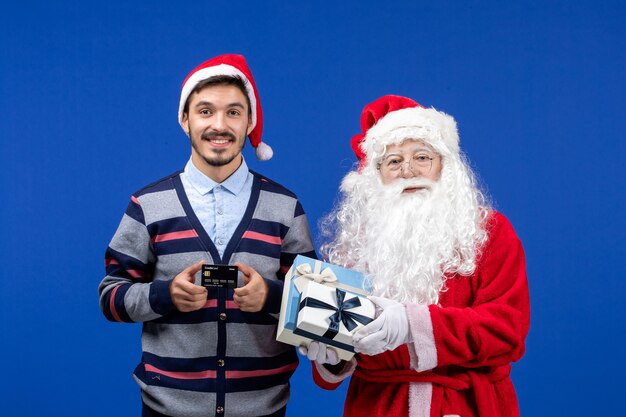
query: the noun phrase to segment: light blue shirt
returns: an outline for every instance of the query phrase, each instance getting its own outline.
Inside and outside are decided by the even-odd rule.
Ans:
[[[220,255],[223,256],[226,247],[242,219],[244,215],[250,198],[254,176],[250,173],[244,159],[237,170],[222,183],[217,183],[198,170],[190,159],[181,175],[181,180],[191,206],[203,227],[215,245]]]

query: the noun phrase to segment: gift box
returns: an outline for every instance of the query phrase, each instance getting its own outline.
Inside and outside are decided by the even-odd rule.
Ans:
[[[300,335],[311,338],[350,352],[354,352],[352,345],[352,334],[364,325],[372,321],[375,314],[375,307],[369,299],[338,288],[309,281],[301,293],[298,314],[294,333]]]
[[[368,293],[364,286],[364,277],[361,273],[299,255],[286,275],[276,340],[296,346],[307,345],[314,339],[334,347],[340,359],[348,360],[355,354],[351,345],[352,334],[365,324],[374,318],[375,306],[366,297]]]

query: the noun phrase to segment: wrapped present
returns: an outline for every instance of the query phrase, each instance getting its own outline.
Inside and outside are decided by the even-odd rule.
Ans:
[[[340,359],[349,360],[354,354],[351,344],[351,335],[368,321],[374,318],[375,306],[365,297],[368,293],[364,287],[364,277],[361,273],[299,255],[286,275],[276,340],[296,346],[307,345],[314,339],[336,347]]]
[[[375,314],[375,307],[371,301],[363,296],[359,296],[336,287],[329,286],[312,281],[308,281],[300,296],[299,310],[296,323],[295,334],[304,336],[350,352],[354,352],[352,345],[352,334],[364,325],[372,321]]]

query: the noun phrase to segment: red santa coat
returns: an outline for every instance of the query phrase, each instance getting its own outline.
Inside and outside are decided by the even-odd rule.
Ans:
[[[530,308],[524,255],[522,245],[509,221],[501,213],[493,212],[488,221],[489,238],[478,261],[475,273],[468,277],[456,275],[446,281],[447,290],[440,295],[440,304],[425,306],[410,304],[406,305],[413,342],[375,356],[357,354],[346,371],[337,376],[317,364],[313,368],[314,381],[322,388],[334,389],[348,376],[352,375],[344,408],[344,417],[378,416],[402,416],[437,417],[447,416],[516,417],[519,413],[515,392],[509,376],[510,363],[519,360],[524,352],[524,341],[528,331]]]

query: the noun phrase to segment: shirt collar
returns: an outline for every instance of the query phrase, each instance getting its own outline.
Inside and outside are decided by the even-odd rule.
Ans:
[[[242,162],[236,171],[223,182],[220,184],[203,174],[193,163],[191,159],[186,164],[184,171],[191,185],[202,195],[204,195],[212,191],[216,186],[220,185],[233,194],[237,196],[244,186],[249,174],[249,170],[245,161],[242,156]]]

